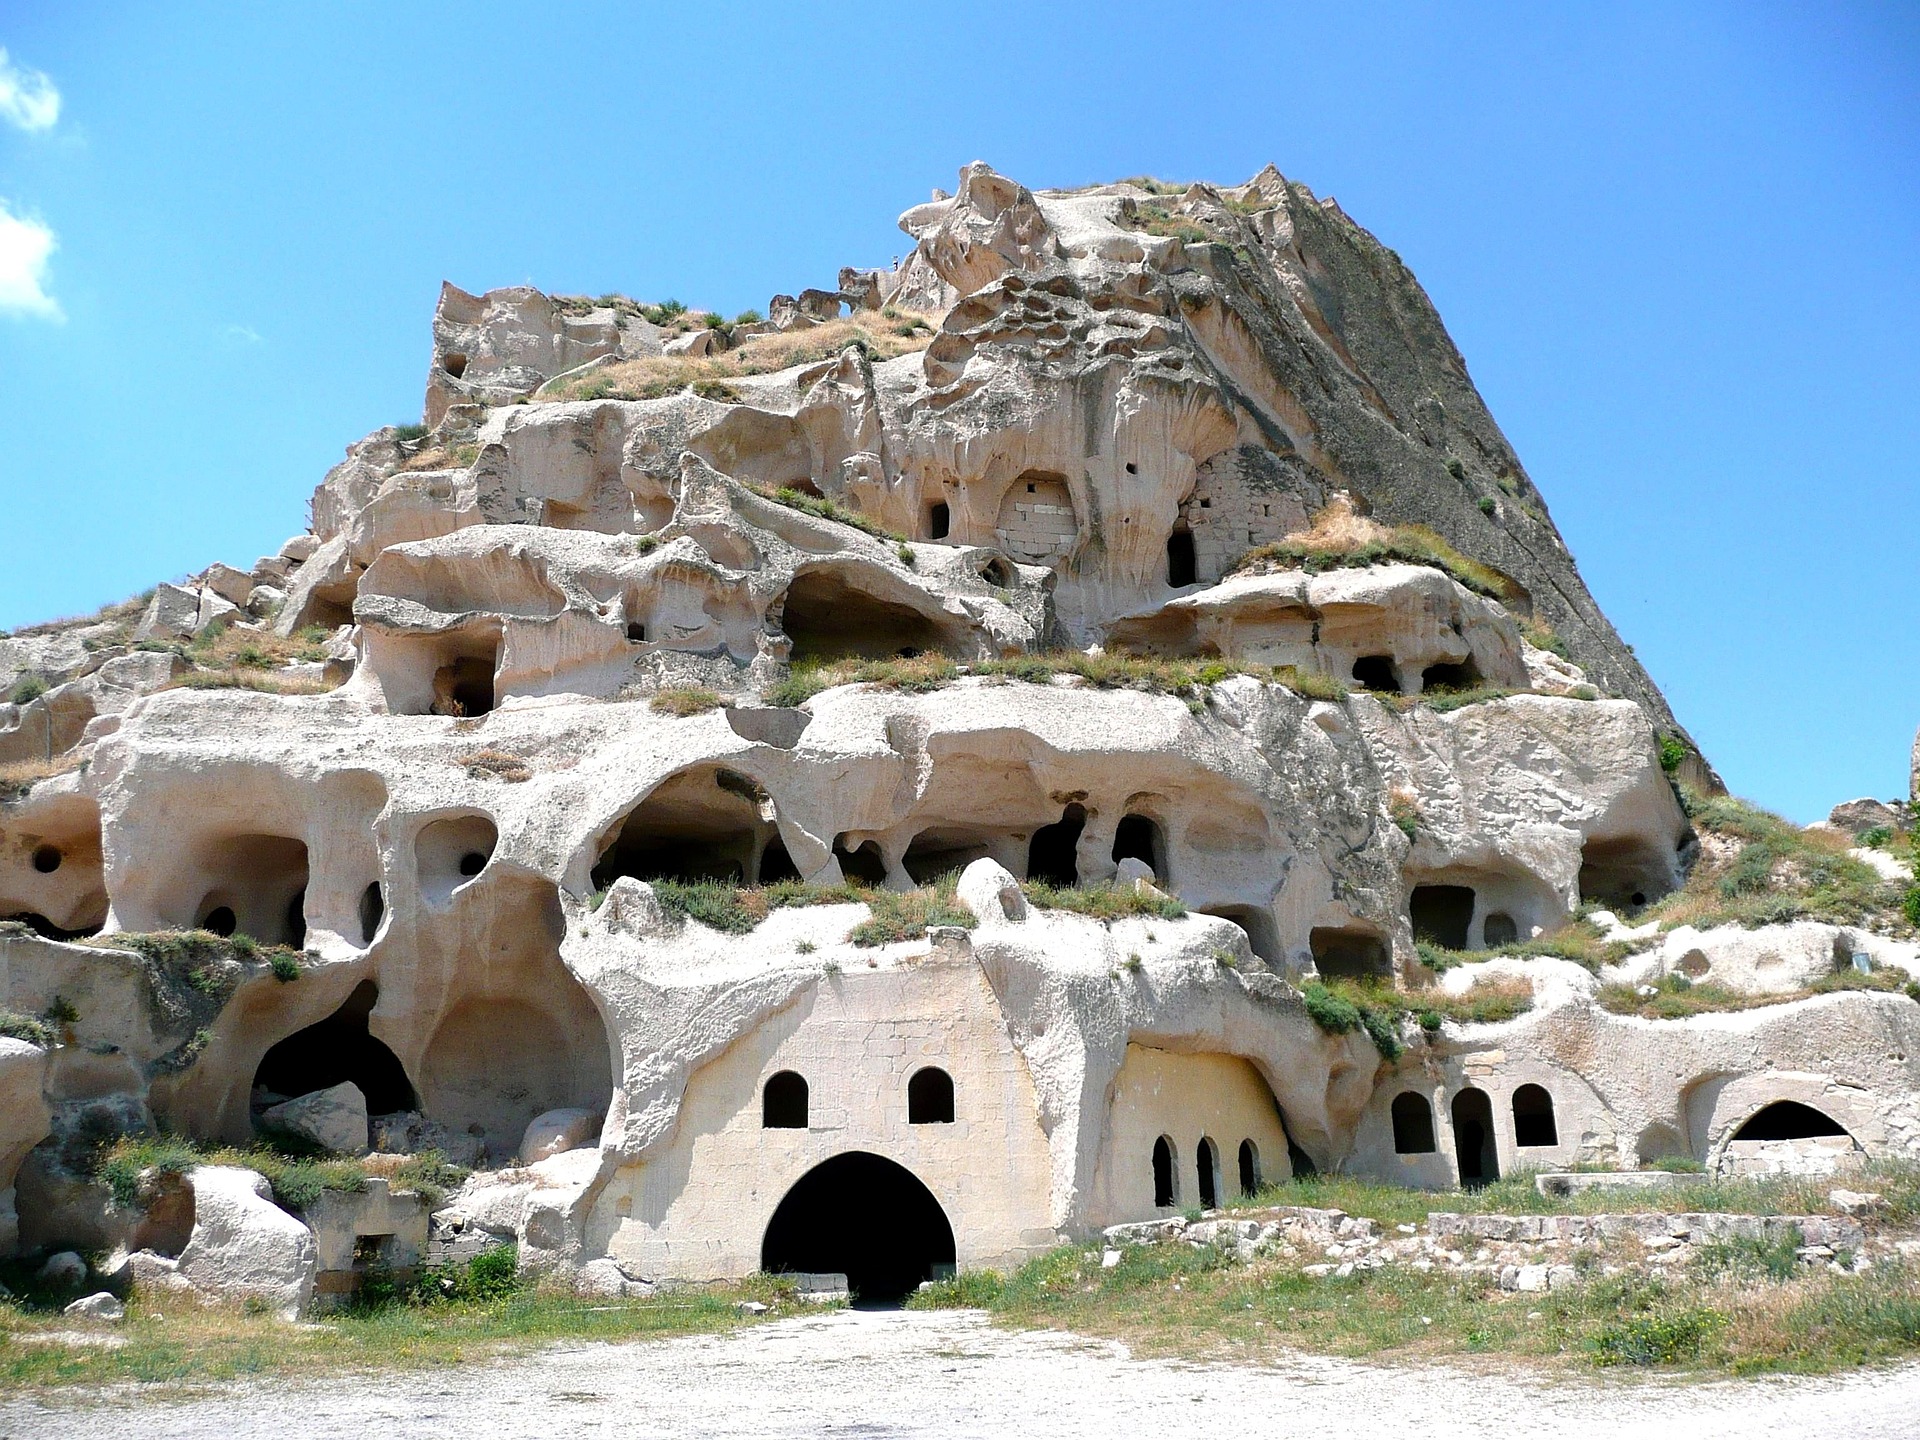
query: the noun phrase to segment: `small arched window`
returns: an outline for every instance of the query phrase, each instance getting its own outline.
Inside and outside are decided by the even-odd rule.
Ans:
[[[948,1073],[937,1067],[926,1067],[916,1072],[910,1079],[908,1086],[908,1122],[914,1125],[953,1123],[955,1116],[955,1093],[953,1081]]]
[[[1177,1201],[1176,1167],[1172,1143],[1168,1137],[1163,1135],[1155,1140],[1152,1157],[1154,1192],[1154,1206],[1159,1207],[1172,1207]]]
[[[1432,1107],[1427,1098],[1416,1092],[1408,1091],[1397,1095],[1390,1106],[1396,1154],[1426,1154],[1435,1152],[1435,1131]]]
[[[1219,1205],[1219,1164],[1217,1147],[1210,1137],[1202,1137],[1197,1146],[1196,1160],[1199,1200],[1203,1208],[1212,1209]]]
[[[1257,1194],[1261,1185],[1261,1176],[1258,1150],[1252,1139],[1243,1139],[1238,1149],[1238,1165],[1240,1190],[1242,1195],[1250,1198]]]
[[[1515,1144],[1520,1147],[1538,1147],[1553,1146],[1558,1143],[1553,1104],[1550,1093],[1540,1085],[1528,1083],[1516,1088],[1512,1098]]]
[[[808,1125],[808,1086],[803,1077],[793,1071],[781,1071],[770,1077],[763,1088],[763,1128],[805,1129]]]

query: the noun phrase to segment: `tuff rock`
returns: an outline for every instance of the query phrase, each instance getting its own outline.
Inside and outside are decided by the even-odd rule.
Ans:
[[[421,424],[354,442],[313,493],[310,527],[246,569],[224,564],[97,615],[0,639],[0,914],[0,1003],[26,1021],[0,1043],[0,1185],[18,1182],[19,1244],[147,1251],[155,1274],[297,1311],[379,1225],[436,1264],[512,1239],[525,1269],[574,1273],[590,1292],[781,1266],[873,1294],[1178,1213],[1313,1165],[1440,1189],[1514,1169],[1691,1161],[1728,1172],[1842,1171],[1873,1155],[1920,1155],[1920,1009],[1897,985],[1916,965],[1911,929],[1884,910],[1847,926],[1798,915],[1666,929],[1638,917],[1701,864],[1733,865],[1693,823],[1675,779],[1710,797],[1718,781],[1600,609],[1422,289],[1395,255],[1336,206],[1269,168],[1245,184],[1031,190],[979,163],[900,219],[914,246],[901,263],[775,297],[761,322],[632,301],[442,287]],[[125,1213],[82,1163],[104,1137],[162,1129],[212,1146],[293,1121],[330,1149],[425,1153],[481,1167],[425,1222],[395,1192],[296,1218],[251,1171],[194,1168],[190,1222]],[[857,1197],[919,1216],[903,1268],[872,1270],[831,1224]],[[1608,997],[1711,981],[1753,1005],[1675,1020],[1623,1013]],[[1407,1011],[1344,1015],[1330,981],[1362,982]],[[1582,912],[1592,968],[1549,954]]]

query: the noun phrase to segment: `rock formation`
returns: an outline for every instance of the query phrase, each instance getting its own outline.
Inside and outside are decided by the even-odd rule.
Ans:
[[[1735,1170],[1920,1151],[1920,1009],[1888,977],[1914,968],[1911,932],[1878,890],[1851,926],[1628,923],[1697,874],[1758,863],[1691,820],[1673,775],[1712,793],[1714,778],[1597,605],[1425,296],[1398,258],[1337,208],[1270,169],[1237,188],[1132,183],[1035,193],[979,164],[901,220],[916,248],[894,271],[854,271],[732,323],[675,305],[442,289],[422,426],[387,428],[354,444],[314,493],[311,528],[247,570],[222,565],[106,613],[0,639],[0,916],[0,987],[18,1039],[0,1039],[0,1179],[16,1186],[19,1247],[118,1247],[134,1270],[294,1308],[349,1287],[364,1242],[453,1256],[491,1237],[599,1288],[773,1268],[848,1273],[867,1294],[898,1293],[950,1264],[992,1264],[1319,1166],[1447,1186],[1510,1168],[1684,1157]],[[304,1207],[318,1246],[282,1243],[271,1188],[215,1166],[114,1198],[99,1162],[117,1134],[243,1144],[290,1132],[346,1150],[431,1150],[482,1167],[421,1236],[402,1189]],[[1731,993],[1780,1002],[1685,1020],[1645,1020],[1602,1002],[1708,974]],[[855,1199],[904,1218],[863,1250],[835,1227]]]

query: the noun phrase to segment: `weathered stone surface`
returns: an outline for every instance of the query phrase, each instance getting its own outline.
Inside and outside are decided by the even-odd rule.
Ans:
[[[264,1125],[296,1135],[330,1151],[358,1155],[368,1150],[369,1132],[366,1097],[359,1087],[350,1081],[326,1089],[312,1092],[269,1108],[260,1116]]]
[[[1839,966],[1916,973],[1920,952],[1897,926],[1635,927],[1630,918],[1679,883],[1702,849],[1662,762],[1673,717],[1601,614],[1413,277],[1345,214],[1270,170],[1244,185],[1033,191],[981,164],[901,220],[915,246],[903,262],[776,298],[767,322],[717,329],[627,300],[442,290],[422,432],[390,426],[352,445],[314,493],[311,531],[257,562],[48,633],[0,640],[0,676],[34,670],[51,688],[0,709],[0,759],[68,769],[0,795],[0,917],[5,1008],[70,1016],[53,1051],[1,1041],[0,1182],[18,1177],[23,1243],[172,1249],[166,1200],[123,1215],[65,1158],[93,1133],[169,1130],[214,1143],[292,1120],[329,1148],[441,1155],[477,1168],[414,1245],[451,1262],[511,1239],[524,1266],[601,1292],[754,1270],[781,1198],[851,1150],[887,1157],[937,1194],[961,1265],[1010,1265],[1064,1240],[1208,1208],[1183,1244],[1320,1247],[1311,1264],[1351,1275],[1398,1245],[1345,1216],[1232,1219],[1211,1209],[1304,1163],[1441,1189],[1497,1172],[1690,1159],[1723,1173],[1920,1154],[1920,1008],[1892,990],[1803,995]],[[246,1280],[300,1305],[300,1227],[249,1187],[212,1182],[178,1270]],[[1305,984],[1344,973],[1460,999],[1489,983],[1531,1003],[1516,1019],[1328,1034],[1306,1009]],[[170,689],[189,661],[129,647],[140,627],[165,644],[211,618],[301,659]],[[385,1197],[317,1206],[308,1259],[344,1294],[356,1245],[414,1226]],[[1606,1010],[1601,987],[1667,984],[1677,975],[1788,1003],[1655,1023]],[[1599,903],[1618,963],[1599,974],[1526,948]],[[1845,1141],[1762,1140],[1742,1128],[1782,1100],[1828,1116]],[[45,936],[200,929],[236,939],[77,945]],[[768,1123],[769,1082],[791,1072],[807,1087],[800,1123]]]
[[[125,1309],[122,1303],[110,1293],[102,1291],[76,1300],[64,1307],[63,1314],[77,1318],[114,1321],[124,1318]]]
[[[315,1239],[306,1225],[273,1203],[269,1183],[256,1172],[235,1167],[199,1166],[187,1175],[195,1196],[195,1219],[191,1236],[179,1259],[178,1273],[199,1290],[224,1299],[252,1298],[263,1302],[287,1319],[295,1318],[307,1307],[313,1292],[316,1263]]]
[[[520,1144],[519,1157],[522,1162],[530,1164],[592,1143],[598,1136],[603,1117],[596,1111],[573,1108],[564,1108],[543,1113],[530,1122]]]

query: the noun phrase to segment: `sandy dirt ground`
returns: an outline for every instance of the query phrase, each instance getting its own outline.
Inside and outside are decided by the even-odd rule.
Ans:
[[[447,1371],[219,1387],[190,1394],[68,1393],[49,1400],[0,1397],[0,1436],[221,1440],[249,1436],[499,1440],[593,1436],[703,1440],[707,1437],[1098,1437],[1102,1440],[1362,1436],[1676,1437],[1680,1440],[1920,1437],[1920,1364],[1823,1379],[1697,1383],[1640,1378],[1529,1379],[1436,1368],[1387,1368],[1304,1357],[1269,1366],[1200,1365],[1130,1358],[1123,1346],[1062,1335],[998,1331],[976,1313],[837,1312],[772,1324],[727,1336],[558,1348],[496,1364]]]

